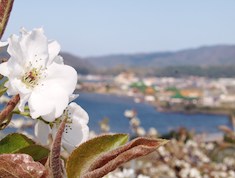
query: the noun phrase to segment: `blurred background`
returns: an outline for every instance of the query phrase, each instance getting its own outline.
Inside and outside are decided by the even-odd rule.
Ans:
[[[9,35],[18,33],[20,28],[24,27],[29,30],[43,26],[46,36],[50,39],[56,39],[61,45],[61,53],[65,63],[74,67],[78,73],[78,81],[76,92],[80,95],[76,100],[88,113],[90,117],[89,125],[91,130],[91,135],[110,132],[120,132],[129,133],[132,138],[139,136],[158,137],[171,139],[170,143],[152,155],[123,166],[120,170],[112,173],[107,177],[160,177],[205,178],[216,177],[235,178],[234,168],[235,138],[234,130],[235,124],[235,13],[235,1],[230,0],[224,1],[220,0],[192,1],[180,0],[176,1],[164,0],[157,1],[153,0],[128,0],[111,1],[105,0],[67,1],[25,1],[15,1],[15,2],[3,40],[7,39]],[[32,122],[27,122],[23,119],[15,119],[7,132],[18,130],[33,134]],[[1,57],[8,56],[4,50],[0,53]],[[2,103],[7,100],[6,95],[0,99]]]

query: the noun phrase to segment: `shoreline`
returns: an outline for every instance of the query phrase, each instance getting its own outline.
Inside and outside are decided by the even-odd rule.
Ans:
[[[192,115],[199,114],[208,115],[221,116],[226,116],[231,124],[231,126],[234,130],[235,126],[235,117],[233,114],[233,109],[229,108],[218,108],[200,107],[196,107],[188,110],[184,109],[181,107],[176,108],[173,107],[169,109],[170,108],[166,108],[159,106],[159,105],[156,101],[154,102],[148,102],[143,100],[138,103],[141,103],[149,105],[149,106],[154,108],[157,112],[161,113],[178,114]],[[136,103],[135,101],[135,97],[122,94],[118,93],[106,93],[94,92],[80,91],[80,93],[84,93],[88,94],[90,93],[109,96],[121,97],[129,99]]]
[[[231,116],[231,114],[225,111],[216,111],[214,110],[210,111],[200,110],[200,109],[198,110],[194,109],[196,110],[186,111],[188,110],[178,109],[171,109],[161,108],[159,111],[159,108],[155,107],[158,112],[169,113],[177,113],[190,115],[197,114],[213,115],[218,115],[227,116],[229,119]]]
[[[141,101],[139,103],[147,104],[148,105],[152,107],[158,111],[158,112],[163,113],[177,113],[190,115],[197,114],[214,115],[218,115],[227,116],[228,118],[232,117],[231,111],[225,108],[200,108],[198,107],[194,109],[188,110],[180,108],[180,109],[173,108],[169,109],[170,108],[165,108],[161,106],[158,105],[157,102],[153,102]],[[88,93],[95,94],[110,96],[121,97],[130,99],[136,103],[138,103],[134,101],[135,97],[121,94],[113,93],[107,93],[93,92],[81,91],[78,93],[82,94],[80,93],[90,94]]]

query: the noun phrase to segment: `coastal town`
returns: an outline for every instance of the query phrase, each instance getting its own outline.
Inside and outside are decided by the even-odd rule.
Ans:
[[[219,78],[213,79],[204,77],[190,76],[182,78],[164,77],[142,77],[144,78],[137,77],[133,72],[123,72],[116,76],[87,75],[85,76],[80,75],[77,89],[81,91],[119,95],[133,97],[135,102],[146,102],[150,103],[158,109],[158,111],[172,111],[191,112],[214,113],[231,115],[235,110],[235,78]]]

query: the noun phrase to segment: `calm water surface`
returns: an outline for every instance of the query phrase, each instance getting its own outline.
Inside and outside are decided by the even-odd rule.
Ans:
[[[99,123],[104,117],[108,117],[110,120],[111,131],[116,132],[130,132],[129,123],[128,119],[124,117],[123,113],[127,109],[134,109],[138,112],[138,116],[141,121],[141,125],[146,129],[151,127],[155,127],[161,133],[165,133],[173,129],[176,129],[182,126],[187,128],[191,130],[195,130],[197,132],[203,132],[214,133],[219,131],[218,128],[219,125],[225,125],[231,128],[231,123],[227,116],[221,115],[197,114],[168,113],[158,112],[156,109],[149,105],[144,103],[135,103],[131,98],[108,95],[85,93],[81,93],[79,97],[75,101],[83,107],[88,113],[90,117],[89,125],[94,131],[99,131]]]
[[[99,122],[105,117],[109,118],[109,122],[111,127],[111,132],[120,132],[131,133],[128,119],[124,117],[124,111],[127,109],[134,109],[138,112],[138,116],[141,121],[141,125],[146,129],[151,127],[155,127],[160,133],[166,133],[172,129],[176,129],[183,126],[198,133],[203,132],[212,133],[219,132],[218,126],[225,125],[231,128],[231,124],[229,119],[225,116],[221,115],[193,114],[171,113],[165,113],[159,112],[151,106],[147,104],[143,103],[135,103],[132,98],[109,95],[96,94],[90,93],[81,93],[79,97],[75,101],[80,105],[88,112],[90,119],[89,123],[89,127],[99,133]],[[9,128],[3,132],[6,133],[15,132],[15,129]],[[26,129],[29,133],[33,134],[33,129]],[[19,116],[15,116],[16,119]]]

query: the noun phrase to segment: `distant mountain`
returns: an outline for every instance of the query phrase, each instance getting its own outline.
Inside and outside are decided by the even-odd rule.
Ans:
[[[83,58],[64,52],[59,53],[63,56],[65,64],[73,66],[80,74],[96,73],[103,74],[110,74],[115,75],[125,70],[130,70],[141,76],[151,75],[160,76],[177,76],[194,75],[214,77],[235,77],[235,45],[218,45],[216,46],[207,46],[193,49],[189,49],[173,52],[157,52],[149,53],[129,54],[111,55],[95,57]],[[0,62],[5,59],[10,58],[6,51],[6,47],[0,49]]]
[[[65,65],[66,64],[72,66],[77,69],[78,69],[81,64],[83,65],[83,63],[88,63],[88,61],[85,61],[79,57],[66,52],[62,52],[59,54],[63,57]]]
[[[180,66],[203,66],[209,67],[207,66],[212,66],[225,65],[223,66],[235,65],[235,45],[219,45],[215,46],[207,46],[193,49],[189,49],[173,52],[158,52],[150,53],[119,55],[111,55],[96,57],[90,57],[85,59],[95,66],[102,69],[119,66],[130,67],[155,67]]]
[[[59,54],[63,57],[65,65],[66,64],[72,66],[78,71],[78,73],[84,74],[93,73],[95,71],[95,67],[87,60],[85,60],[77,56],[71,54],[69,53],[63,52]]]
[[[77,56],[73,55],[69,53],[63,52],[60,53],[60,54],[64,59],[64,63],[68,65],[72,66],[79,72],[77,73],[85,74],[90,73],[94,73],[95,71],[95,67],[91,64],[90,64],[88,60],[85,60]],[[1,47],[0,50],[0,64],[3,61],[7,60],[10,57],[8,53],[7,52],[7,47]]]

